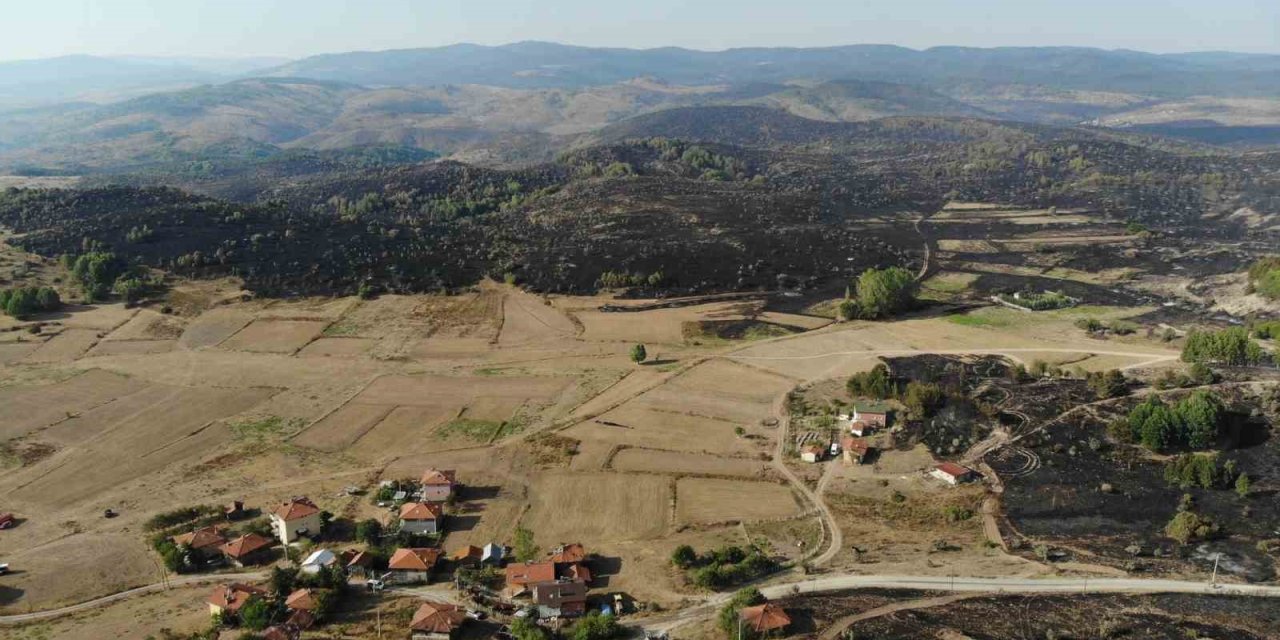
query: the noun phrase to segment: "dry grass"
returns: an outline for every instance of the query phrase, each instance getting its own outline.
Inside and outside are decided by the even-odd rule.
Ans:
[[[670,508],[671,490],[669,480],[658,476],[614,473],[572,473],[551,471],[534,478],[529,485],[529,510],[521,524],[535,532],[537,541],[546,548],[560,542],[580,540],[587,544],[662,537],[667,529]]]
[[[327,321],[307,320],[270,320],[258,319],[253,322],[220,344],[220,348],[238,351],[291,354],[296,352],[321,334],[327,324]]]
[[[756,477],[762,476],[767,468],[766,463],[758,459],[737,458],[672,451],[637,448],[628,448],[616,453],[611,462],[612,468],[622,471],[630,471],[693,475]]]
[[[800,507],[790,488],[783,484],[706,478],[683,478],[678,481],[677,500],[677,516],[680,522],[686,524],[703,524],[739,521],[765,520],[790,517],[800,513]]]

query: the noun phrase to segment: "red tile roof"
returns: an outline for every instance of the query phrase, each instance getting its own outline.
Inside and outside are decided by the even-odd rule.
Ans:
[[[407,502],[401,506],[399,516],[401,520],[419,521],[432,520],[437,520],[443,513],[443,509],[439,504],[431,503],[427,503]]]
[[[427,601],[420,606],[414,614],[410,624],[410,630],[439,634],[448,634],[463,624],[466,619],[465,615],[457,605]]]
[[[522,586],[542,582],[555,581],[555,565],[552,561],[534,563],[511,563],[505,569],[506,584],[510,586]]]
[[[841,445],[842,449],[856,453],[863,454],[867,453],[869,450],[869,445],[866,441],[850,437],[846,437],[842,439]]]
[[[450,555],[451,559],[455,561],[474,560],[480,560],[483,556],[483,550],[479,547],[472,545],[467,545],[457,549]]]
[[[429,469],[422,475],[421,484],[431,486],[447,485],[450,486],[456,484],[456,472],[453,470],[445,470]]]
[[[264,597],[267,592],[260,588],[238,583],[227,585],[218,585],[206,601],[210,604],[231,612],[236,612],[253,597]]]
[[[286,607],[292,610],[314,610],[317,604],[311,590],[306,588],[296,590],[289,594],[285,601]]]
[[[303,497],[299,497],[291,500],[280,505],[273,509],[272,513],[286,521],[292,521],[307,517],[320,512],[320,509],[311,501],[307,498]]]
[[[742,608],[739,613],[740,619],[750,628],[758,633],[762,633],[783,628],[790,624],[791,620],[782,608],[770,603]]]
[[[347,568],[354,567],[367,567],[372,563],[373,559],[372,555],[365,551],[361,551],[356,553],[350,558],[346,564]]]
[[[944,462],[936,465],[935,468],[940,471],[954,477],[961,477],[972,473],[972,470],[964,466],[949,462]]]
[[[571,565],[566,572],[566,574],[569,578],[580,581],[584,583],[588,583],[592,581],[592,574],[590,570],[585,564],[576,563]]]
[[[204,527],[173,537],[173,542],[177,545],[188,545],[194,549],[200,550],[225,544],[227,540],[222,533],[224,525],[215,525]]]
[[[438,561],[441,554],[439,550],[434,548],[400,548],[395,551],[389,561],[388,568],[394,570],[429,571]]]
[[[271,540],[255,533],[248,533],[221,546],[220,549],[224,554],[235,559],[241,559],[258,550],[269,547],[274,543]]]
[[[587,554],[583,545],[579,543],[564,544],[554,551],[551,557],[551,561],[558,564],[583,562],[586,558]]]

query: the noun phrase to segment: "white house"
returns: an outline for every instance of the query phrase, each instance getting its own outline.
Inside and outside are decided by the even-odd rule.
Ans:
[[[457,487],[456,474],[455,470],[445,470],[429,469],[423,475],[421,482],[420,496],[423,501],[432,502],[445,502],[449,500]]]
[[[817,445],[810,445],[804,447],[801,451],[800,457],[804,462],[815,463],[821,461],[826,450],[824,447]]]
[[[481,558],[481,563],[489,563],[501,565],[505,559],[507,552],[506,546],[491,542],[483,547]]]
[[[294,542],[301,536],[309,537],[319,535],[321,527],[320,509],[306,497],[296,497],[274,508],[270,514],[271,524],[276,536],[282,543],[287,544]]]
[[[331,551],[327,549],[319,549],[314,551],[306,558],[302,562],[300,568],[303,573],[314,574],[318,573],[323,569],[333,565],[338,561],[337,556]]]
[[[410,502],[402,505],[399,514],[400,522],[399,531],[417,534],[432,534],[439,532],[439,524],[443,517],[443,509],[439,504]]]
[[[936,464],[930,475],[951,485],[955,485],[972,480],[975,475],[974,471],[961,465],[949,462]]]

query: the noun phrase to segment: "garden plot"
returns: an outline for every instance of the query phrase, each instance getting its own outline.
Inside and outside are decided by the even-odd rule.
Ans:
[[[541,342],[558,338],[574,337],[577,333],[577,327],[567,316],[538,297],[518,290],[511,290],[506,294],[503,304],[503,322],[498,342],[503,347]]]
[[[377,344],[377,340],[369,338],[357,338],[345,337],[339,338],[321,337],[306,345],[297,355],[301,357],[357,357],[364,354]]]
[[[190,349],[215,346],[238,332],[253,321],[253,316],[246,312],[223,308],[218,308],[203,313],[197,318],[189,323],[180,340],[181,345]]]
[[[99,331],[110,331],[125,324],[137,313],[136,309],[127,309],[123,303],[100,305],[67,305],[58,315],[66,314],[65,318],[61,320],[62,325],[69,328]]]
[[[38,503],[43,507],[63,507],[88,501],[103,493],[118,489],[119,485],[140,478],[179,461],[206,454],[210,449],[233,438],[231,431],[214,421],[245,411],[270,397],[274,389],[237,389],[193,388],[154,385],[141,391],[87,411],[41,432],[39,438],[64,446],[57,454],[10,476],[12,489],[3,488],[16,500]]]
[[[321,320],[271,320],[257,319],[219,345],[222,349],[253,352],[291,354],[296,352],[320,335],[329,322]]]
[[[627,471],[692,475],[759,477],[764,475],[767,464],[758,459],[737,458],[633,447],[621,450],[612,458],[611,467],[616,470]]]
[[[735,435],[735,426],[746,426],[731,421],[655,410],[636,401],[604,414],[595,419],[582,422],[564,431],[565,436],[584,441],[595,441],[658,449],[749,455],[754,455],[760,449],[750,441]]]
[[[484,396],[475,398],[468,404],[461,417],[468,419],[498,422],[510,421],[525,402],[522,398]]]
[[[100,342],[87,352],[86,357],[91,357],[125,355],[141,355],[165,353],[173,350],[177,344],[177,340],[105,340]]]
[[[34,386],[19,386],[0,388],[0,406],[5,406],[5,411],[0,412],[0,441],[22,436],[33,430],[67,418],[101,404],[142,390],[147,385],[134,379],[100,370],[93,369],[58,383]]]
[[[133,317],[106,337],[103,341],[164,340],[176,339],[181,336],[185,327],[185,321],[180,317],[162,314],[148,309],[141,309]]]
[[[620,312],[604,312],[596,310],[576,311],[575,315],[584,327],[583,338],[598,341],[620,341],[679,345],[684,343],[683,323],[719,320],[744,320],[759,313],[762,304],[756,300],[747,302],[717,303],[678,308]]]
[[[324,451],[334,452],[343,450],[352,445],[391,413],[397,407],[393,405],[350,402],[322,418],[296,437],[295,442],[299,445]]]
[[[705,478],[681,478],[677,485],[677,519],[683,524],[710,524],[735,521],[741,522],[792,517],[801,514],[801,509],[791,490],[785,485],[773,483]]]
[[[433,431],[458,414],[457,406],[399,406],[394,408],[370,429],[356,439],[349,450],[354,454],[373,459],[384,457],[428,453],[440,447],[433,439]]]
[[[50,339],[26,356],[23,361],[30,363],[60,363],[73,361],[88,351],[99,339],[99,334],[97,330],[77,329],[68,329]]]
[[[589,547],[628,540],[660,538],[666,531],[669,519],[671,488],[669,479],[654,475],[610,473],[547,473],[532,479],[529,488],[530,508],[520,524],[535,532],[539,544],[546,548],[560,543],[580,540]]]

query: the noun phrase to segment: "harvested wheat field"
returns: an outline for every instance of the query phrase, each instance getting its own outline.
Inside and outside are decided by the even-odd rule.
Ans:
[[[537,541],[545,547],[559,543],[580,540],[589,546],[630,540],[659,538],[666,532],[669,518],[671,495],[671,483],[669,479],[653,475],[610,473],[583,473],[549,472],[532,479],[529,485],[529,510],[520,523],[535,532]]]
[[[171,351],[177,346],[177,340],[153,340],[135,339],[133,340],[105,340],[98,343],[86,353],[84,357],[92,357],[126,355],[143,355],[163,353]]]
[[[342,406],[313,424],[295,438],[294,442],[300,445],[322,451],[337,452],[349,447],[371,430],[397,407],[387,404],[370,404],[351,402]]]
[[[677,485],[677,519],[683,524],[707,524],[737,521],[749,521],[785,518],[801,514],[801,510],[792,490],[784,484],[707,478],[681,478]]]
[[[68,329],[51,338],[24,358],[25,363],[60,363],[73,361],[88,351],[99,339],[99,332],[95,330],[83,329]]]
[[[443,406],[397,406],[355,440],[348,451],[362,458],[373,459],[428,453],[442,448],[432,433],[440,426],[458,415],[457,407]]]
[[[321,337],[308,344],[296,354],[300,357],[354,357],[363,355],[377,344],[376,340],[368,338],[357,338],[347,337],[337,338]]]
[[[107,336],[103,341],[118,341],[175,339],[180,337],[185,330],[186,320],[177,316],[167,315],[148,309],[141,309],[126,322]]]
[[[189,323],[180,338],[180,344],[186,348],[193,349],[216,346],[238,332],[253,321],[254,316],[248,312],[227,308],[218,308],[203,313]]]
[[[26,357],[44,343],[37,341],[15,342],[0,343],[0,365],[18,361]]]
[[[747,477],[762,477],[767,469],[767,462],[758,459],[736,458],[632,447],[619,451],[613,456],[610,467],[619,471],[662,473],[680,475],[736,476]]]
[[[503,321],[498,344],[504,347],[532,343],[538,343],[559,338],[573,338],[578,332],[577,327],[570,318],[537,296],[516,290],[506,293],[503,304]]]
[[[16,386],[0,388],[0,404],[7,409],[0,413],[0,440],[24,436],[31,431],[70,417],[112,400],[138,392],[146,387],[145,383],[123,376],[96,369],[92,369],[70,378],[56,383],[31,386]]]
[[[316,320],[271,320],[257,319],[226,340],[219,344],[219,348],[237,351],[292,354],[306,345],[321,334],[328,321]]]

